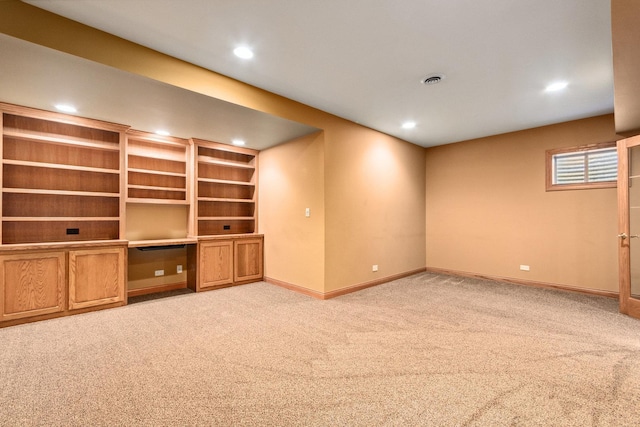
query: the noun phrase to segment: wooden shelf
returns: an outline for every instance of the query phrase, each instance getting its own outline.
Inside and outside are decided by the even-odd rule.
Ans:
[[[196,181],[196,214],[197,232],[198,236],[241,234],[255,233],[256,229],[256,201],[257,151],[199,140],[194,140],[197,161],[195,165],[197,170]]]
[[[160,158],[161,154],[154,154],[150,152],[148,156],[128,155],[128,171],[139,169],[146,173],[153,172],[159,172],[157,173],[166,172],[172,174],[186,176],[187,167],[186,160],[181,161],[171,160]]]
[[[226,182],[252,184],[255,173],[255,168],[242,168],[232,167],[211,163],[207,163],[199,162],[198,166],[199,174],[199,179],[209,179]]]
[[[243,186],[254,187],[254,184],[250,182],[240,181],[227,180],[210,178],[200,178],[202,177],[198,178],[198,182],[217,183],[227,185],[236,185]]]
[[[233,219],[198,219],[198,230],[200,235],[204,236],[213,235],[236,234],[241,234],[256,233],[254,218],[242,219],[235,218]]]
[[[201,155],[196,159],[201,163],[206,163],[211,164],[228,167],[233,167],[243,169],[250,169],[252,170],[256,168],[253,165],[245,163],[226,160],[221,160]]]
[[[215,198],[236,199],[241,200],[254,201],[255,191],[255,185],[240,185],[233,183],[203,181],[198,183],[197,187],[198,195],[198,200],[203,199]]]
[[[190,157],[190,144],[188,140],[133,130],[128,130],[127,135],[127,202],[162,204],[190,203],[189,195],[191,162]]]
[[[4,221],[22,222],[39,221],[79,221],[77,222],[86,221],[90,222],[97,221],[117,221],[120,217],[46,217],[42,216],[36,217],[18,217],[6,216],[1,218]]]
[[[171,191],[184,193],[185,191],[184,189],[171,187],[152,186],[148,185],[129,185],[130,190],[131,189],[153,190],[167,191]]]
[[[254,200],[250,199],[244,199],[224,198],[201,197],[197,199],[204,202],[208,201],[213,202],[225,202],[244,203],[254,203]]]
[[[253,218],[255,211],[255,203],[252,201],[220,201],[198,200],[198,207],[199,217],[202,219],[208,217],[214,218],[217,217],[242,217]]]
[[[5,188],[1,191],[4,193],[25,194],[39,194],[62,195],[80,196],[97,197],[108,197],[119,198],[119,193],[87,192],[89,191],[72,191],[58,190],[38,189],[16,188]]]
[[[142,198],[128,197],[126,202],[133,204],[146,204],[157,205],[161,204],[170,205],[190,205],[189,201],[183,200],[173,200],[165,198],[158,198],[156,199],[148,197],[146,198]]]
[[[225,217],[219,216],[216,216],[212,217],[199,217],[199,220],[204,221],[224,221],[243,220],[250,221],[254,219],[253,216],[244,217],[238,216],[231,216]]]
[[[257,151],[255,150],[223,144],[197,139],[193,139],[194,143],[198,146],[198,155],[208,159],[232,162],[240,164],[255,164],[255,162]]]
[[[39,142],[43,142],[51,144],[69,145],[102,150],[114,151],[118,152],[120,149],[119,145],[110,143],[105,143],[89,141],[84,139],[71,137],[69,136],[65,137],[53,136],[50,134],[34,131],[27,132],[16,129],[6,128],[3,133],[5,138],[13,138],[21,140]]]
[[[157,188],[140,188],[130,187],[128,190],[127,203],[139,203],[140,200],[146,200],[148,203],[161,204],[165,202],[171,204],[178,202],[185,204],[190,204],[184,191],[177,191],[173,189],[168,190]]]
[[[140,173],[144,174],[155,175],[160,175],[178,177],[182,177],[186,178],[188,174],[184,173],[178,173],[161,171],[148,169],[141,169],[131,168],[132,167],[128,168],[128,172]]]
[[[82,166],[67,164],[40,162],[19,160],[5,159],[3,163],[9,165],[23,166],[43,168],[69,170],[115,174],[119,175],[120,172],[119,169],[104,168],[87,166]]]
[[[102,240],[115,240],[119,239],[119,223],[118,219],[96,221],[91,218],[87,218],[80,221],[78,220],[61,219],[53,221],[46,218],[41,218],[37,221],[21,221],[14,218],[3,218],[2,225],[2,230],[3,244],[41,243],[46,242],[62,242],[79,241]],[[78,229],[78,234],[69,234],[68,229]]]
[[[13,160],[15,164],[20,164],[34,166],[41,164],[46,167],[55,167],[55,165],[61,165],[66,169],[90,170],[98,172],[120,171],[120,154],[116,151],[106,151],[80,147],[76,146],[59,146],[43,143],[8,138],[4,138],[3,143],[3,158],[10,161]]]
[[[104,197],[89,195],[38,193],[25,193],[3,192],[2,196],[3,216],[17,217],[15,216],[29,217],[119,217],[120,211],[119,197],[108,196]]]
[[[121,192],[121,143],[126,126],[119,125],[5,104],[0,104],[2,118],[2,244],[20,244],[25,243],[111,240],[120,238]]]

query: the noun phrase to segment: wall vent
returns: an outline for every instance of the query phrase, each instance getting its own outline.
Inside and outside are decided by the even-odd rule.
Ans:
[[[426,77],[421,80],[421,83],[427,85],[431,85],[439,83],[444,79],[443,75],[436,74],[434,75],[430,75]]]

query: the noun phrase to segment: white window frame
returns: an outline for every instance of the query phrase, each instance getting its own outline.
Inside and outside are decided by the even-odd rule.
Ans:
[[[584,154],[586,156],[591,153],[612,149],[617,155],[615,142],[607,142],[605,143],[593,144],[575,147],[546,150],[546,191],[571,190],[605,188],[613,188],[617,187],[617,166],[616,169],[616,179],[605,181],[594,181],[588,182],[588,167],[586,163],[584,172],[585,182],[564,183],[556,184],[556,159],[562,156],[570,154]]]

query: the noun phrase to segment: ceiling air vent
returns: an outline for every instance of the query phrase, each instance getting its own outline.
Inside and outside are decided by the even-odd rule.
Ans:
[[[444,75],[435,74],[434,75],[430,75],[426,77],[421,80],[421,83],[427,85],[433,85],[439,83],[444,79]]]

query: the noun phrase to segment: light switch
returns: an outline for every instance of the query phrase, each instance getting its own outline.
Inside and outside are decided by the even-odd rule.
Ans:
[[[308,217],[306,218],[310,217],[310,208],[306,208],[305,211],[305,217]]]

